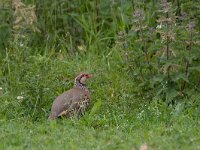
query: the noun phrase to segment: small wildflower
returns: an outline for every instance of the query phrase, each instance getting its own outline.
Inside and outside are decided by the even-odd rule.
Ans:
[[[80,51],[84,50],[83,46],[82,45],[78,45],[77,47]]]
[[[169,12],[171,3],[168,3],[167,0],[161,0],[161,5],[163,9],[164,13],[165,13]]]
[[[22,96],[17,96],[17,100],[21,100],[25,98]]]
[[[195,27],[195,23],[194,22],[190,22],[188,25],[188,27],[190,31],[194,29]]]
[[[161,29],[162,27],[162,25],[160,24],[159,25],[158,24],[156,28],[158,29]]]
[[[0,87],[0,96],[3,94],[2,87]]]
[[[22,43],[20,43],[20,47],[23,47],[25,45]]]
[[[135,10],[135,12],[133,13],[133,17],[136,19],[140,20],[144,20],[145,19],[144,12],[143,10],[139,9]]]

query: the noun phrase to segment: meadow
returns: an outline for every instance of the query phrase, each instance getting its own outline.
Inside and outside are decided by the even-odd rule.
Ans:
[[[200,149],[200,110],[199,106],[200,98],[200,41],[200,26],[199,9],[200,3],[196,1],[156,1],[134,1],[120,0],[114,1],[100,0],[66,2],[61,0],[56,1],[20,0],[7,1],[3,0],[0,4],[1,11],[0,16],[0,102],[0,149],[107,149],[111,150],[117,149],[134,150],[141,149],[141,145],[146,145],[147,149],[179,149],[192,150]],[[69,118],[52,121],[47,120],[53,100],[61,93],[73,87],[75,76],[81,72],[88,72],[94,76],[86,82],[91,94],[91,103],[84,116],[80,118]]]

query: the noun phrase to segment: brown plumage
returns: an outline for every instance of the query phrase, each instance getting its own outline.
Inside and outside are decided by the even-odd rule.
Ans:
[[[81,73],[75,79],[74,87],[71,89],[65,92],[59,96],[55,99],[52,106],[50,115],[48,119],[55,119],[60,116],[67,117],[69,117],[73,115],[78,115],[83,114],[89,103],[90,98],[89,97],[89,91],[85,84],[84,85],[85,80],[91,77],[91,74]]]

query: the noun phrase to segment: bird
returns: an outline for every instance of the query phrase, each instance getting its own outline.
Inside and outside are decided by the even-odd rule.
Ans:
[[[92,75],[90,74],[85,73],[81,73],[75,78],[74,83],[74,87],[71,89],[65,92],[60,95],[54,100],[52,105],[50,114],[48,118],[50,120],[54,120],[60,117],[71,117],[75,115],[79,116],[84,114],[85,111],[88,106],[90,101],[89,90],[84,82],[88,79],[92,77]]]

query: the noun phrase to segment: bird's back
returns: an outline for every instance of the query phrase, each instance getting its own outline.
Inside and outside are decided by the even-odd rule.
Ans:
[[[88,93],[81,89],[77,88],[72,88],[74,89],[71,89],[58,96],[54,101],[51,109],[51,113],[49,117],[49,119],[55,119],[63,113],[67,113],[74,109],[76,106],[77,108],[77,104],[83,100],[86,95],[87,97]]]

